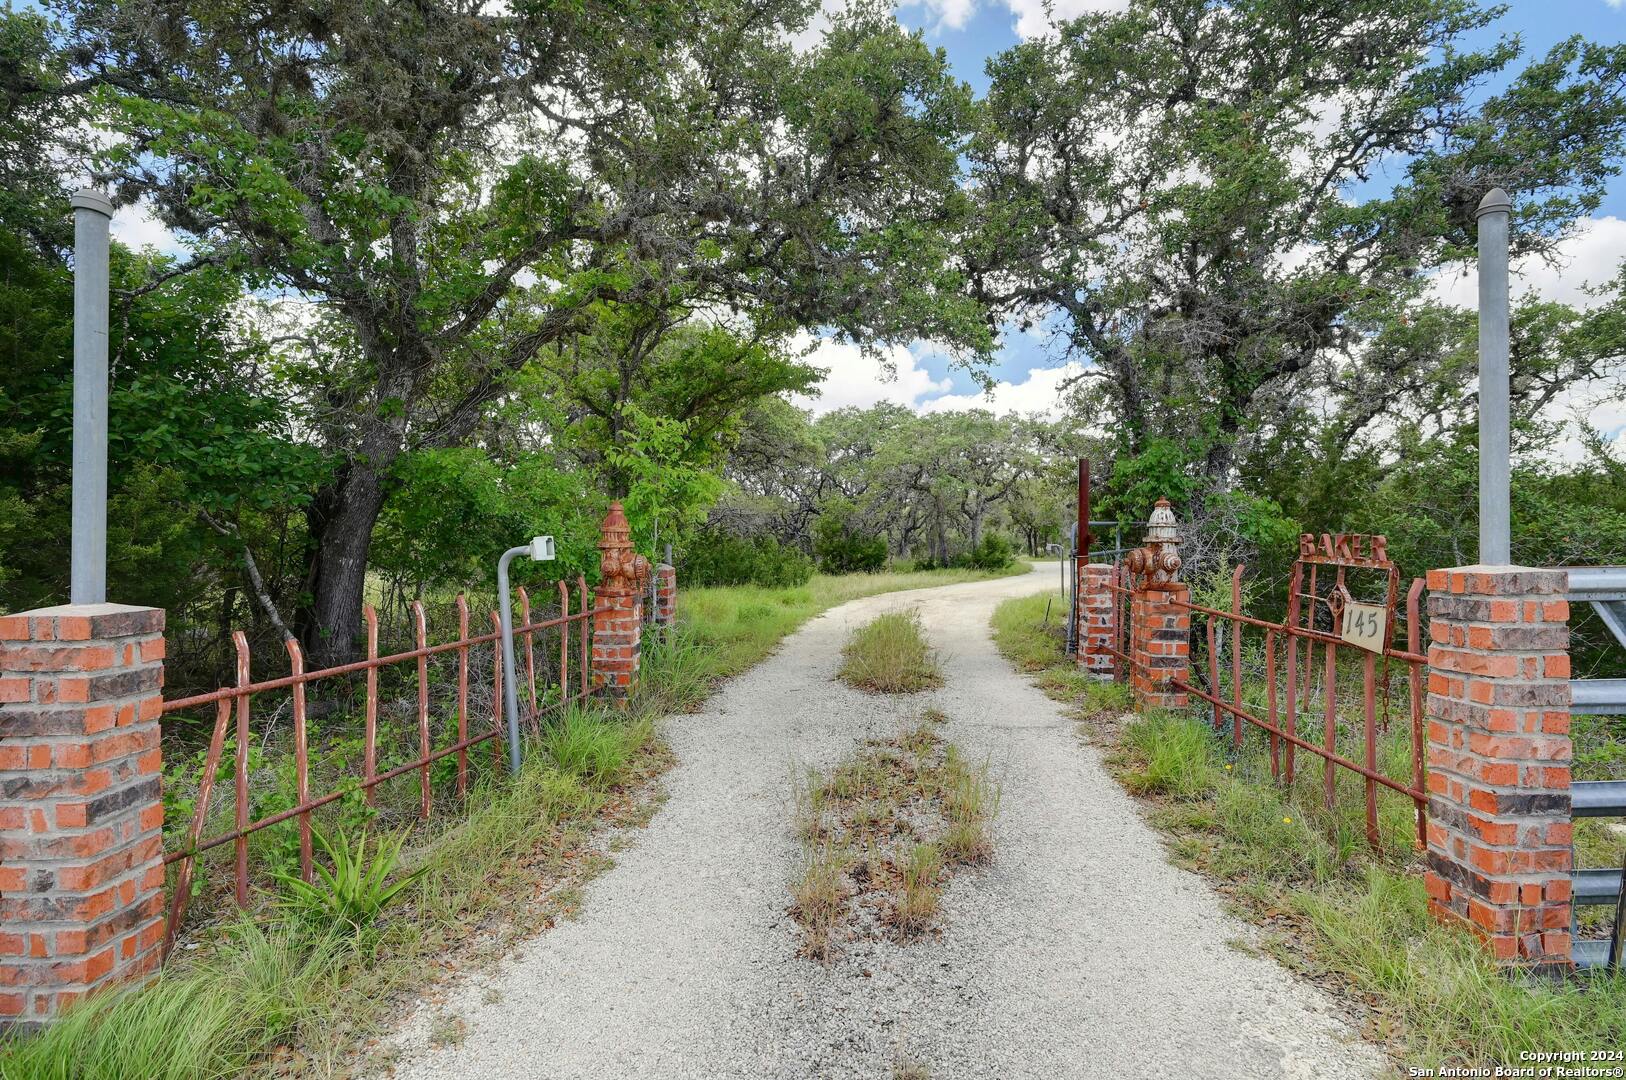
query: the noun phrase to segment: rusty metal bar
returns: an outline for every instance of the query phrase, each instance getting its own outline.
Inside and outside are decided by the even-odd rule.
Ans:
[[[235,765],[235,814],[238,827],[242,829],[247,824],[249,809],[248,786],[248,758],[250,730],[250,693],[243,692],[237,698]],[[248,906],[248,860],[246,836],[237,841],[235,853],[235,900],[240,909]],[[237,680],[239,688],[247,686],[250,676],[250,654],[246,636],[241,630],[233,632],[233,640],[237,655]]]
[[[522,629],[525,636],[525,658],[527,678],[533,725],[537,702],[537,696],[533,641],[534,630]],[[522,627],[528,627],[530,623],[530,604],[527,589],[522,585],[516,588],[520,602]]]
[[[1233,625],[1232,646],[1232,664],[1233,700],[1236,707],[1240,710],[1242,706],[1242,671],[1241,647],[1242,625],[1239,620]],[[1239,564],[1234,568],[1231,584],[1232,613],[1240,618],[1241,612],[1241,578],[1245,568],[1245,564]],[[1240,717],[1233,717],[1233,732],[1234,746],[1237,751],[1241,751],[1243,738],[1243,723]]]
[[[1078,492],[1077,505],[1078,515],[1076,552],[1079,566],[1087,565],[1092,537],[1090,531],[1090,467],[1088,458],[1078,458]],[[1075,596],[1083,584],[1080,577],[1075,585]]]
[[[1215,624],[1211,616],[1205,623],[1207,654],[1208,677],[1209,685],[1216,695],[1219,691],[1218,678],[1218,663],[1216,647],[1216,637]],[[1222,714],[1216,707],[1213,711],[1212,725],[1218,732],[1223,722]]]
[[[1266,631],[1265,643],[1266,661],[1267,707],[1269,723],[1272,728],[1278,726],[1277,694],[1276,635],[1274,630]],[[1279,781],[1281,776],[1280,737],[1271,733],[1269,740],[1272,779]],[[1242,722],[1239,715],[1236,720],[1239,726]],[[1237,707],[1240,713],[1240,701]]]
[[[469,649],[465,643],[458,651],[457,734],[459,743],[465,743],[468,737],[467,716],[469,681]],[[457,792],[460,798],[467,796],[468,766],[467,749],[460,749],[458,753],[457,770]],[[459,640],[467,642],[469,611],[465,596],[460,592],[456,599],[459,629]]]
[[[1363,676],[1365,764],[1369,770],[1376,771],[1377,765],[1375,682],[1376,683],[1376,654],[1364,650]],[[1375,783],[1368,777],[1365,782],[1365,808],[1368,839],[1375,846],[1379,844]]]
[[[201,837],[211,800],[216,774],[223,751],[225,732],[232,714],[232,702],[223,698],[217,705],[217,715],[206,758],[196,805],[188,834],[188,849],[195,849]],[[161,956],[167,957],[173,948],[179,928],[184,918],[191,896],[191,886],[196,860],[194,854],[182,858],[171,900]]]
[[[577,582],[578,597],[581,614],[572,618],[580,618],[580,649],[579,680],[585,693],[591,692],[594,686],[591,664],[592,606],[589,605],[585,575],[579,572]]]
[[[344,797],[349,790],[339,790],[257,820],[243,827],[213,838],[194,847],[166,854],[163,859],[165,865],[197,855],[250,834],[282,823],[303,813],[313,811]],[[489,731],[434,752],[425,760],[413,760],[379,775],[369,783],[373,786],[384,783],[490,739],[502,739],[502,731]],[[578,693],[574,699],[549,708],[562,708],[569,704],[585,700],[589,695]]]
[[[307,683],[384,666],[416,658],[420,655],[431,656],[454,651],[462,647],[500,640],[500,631],[459,641],[448,642],[367,660],[354,662],[306,673],[301,679]],[[258,693],[292,686],[297,680],[290,675],[247,685],[224,687],[213,691],[165,702],[162,711],[168,713],[215,702],[223,698],[233,698],[245,693]],[[566,622],[591,624],[593,612],[589,610],[583,610],[564,619],[547,619],[518,630],[537,630],[554,627]]]
[[[427,629],[424,609],[421,601],[413,601],[411,605],[418,656],[417,661],[418,694],[417,717],[421,757],[427,757],[432,747],[428,718],[429,688],[428,678]],[[429,767],[426,761],[420,776],[420,820],[429,820],[431,803],[431,780]]]
[[[1299,736],[1290,736],[1279,728],[1275,733],[1295,745],[1311,752],[1333,764],[1350,770],[1398,793],[1410,798],[1421,807],[1426,805],[1426,794],[1419,790],[1414,790],[1401,783],[1381,774],[1335,752],[1330,753],[1322,747]],[[1229,703],[1181,680],[1171,678],[1169,685],[1193,695],[1205,701],[1216,704],[1228,714],[1234,708]],[[1269,732],[1268,726],[1256,717],[1245,715],[1247,721]]]
[[[560,664],[559,668],[561,699],[569,696],[569,636],[568,627],[561,625],[560,630]],[[560,598],[560,614],[562,618],[569,615],[569,588],[561,579],[557,584]]]
[[[1342,638],[1332,634],[1303,627],[1297,627],[1284,623],[1275,623],[1245,615],[1234,615],[1230,612],[1171,598],[1166,600],[1170,605],[1181,608],[1195,614],[1231,619],[1243,624],[1266,630],[1272,629],[1310,640],[1338,645],[1344,643]],[[1418,661],[1427,663],[1427,656],[1404,650],[1386,648],[1383,655],[1405,662]]]
[[[296,772],[296,802],[303,803],[309,799],[309,761],[305,687],[303,682],[295,682],[293,689],[293,714]],[[312,860],[312,836],[310,815],[306,813],[300,816],[298,825],[300,874],[303,881],[310,882],[314,880]],[[286,642],[292,673],[297,677],[304,673],[304,659],[297,639],[289,638]]]
[[[1325,685],[1324,736],[1326,748],[1329,754],[1336,752],[1337,721],[1336,706],[1336,646],[1330,643],[1325,647]],[[1325,759],[1323,781],[1325,803],[1328,810],[1333,810],[1335,805],[1335,771],[1330,756],[1323,755]]]
[[[366,627],[366,646],[369,665],[366,672],[364,738],[364,779],[369,779],[376,775],[377,749],[378,669],[378,619],[375,607],[368,603],[363,610]],[[369,786],[364,797],[367,806],[374,806],[375,792]]]

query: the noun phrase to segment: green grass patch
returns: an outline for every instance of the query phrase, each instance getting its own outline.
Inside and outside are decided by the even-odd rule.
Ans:
[[[919,613],[912,611],[885,613],[855,630],[843,650],[843,663],[837,674],[846,683],[857,688],[879,693],[913,693],[942,686],[943,678],[936,654],[927,641]]]
[[[1384,1043],[1403,1067],[1518,1065],[1522,1052],[1619,1048],[1626,1025],[1626,977],[1583,976],[1567,981],[1530,978],[1500,970],[1473,936],[1429,917],[1414,843],[1415,831],[1410,800],[1384,795],[1379,799],[1380,850],[1367,845],[1359,777],[1340,775],[1333,811],[1322,803],[1320,760],[1301,753],[1294,785],[1282,785],[1273,778],[1263,736],[1255,731],[1237,754],[1199,712],[1131,715],[1126,693],[1076,678],[1076,667],[1056,637],[1046,660],[1042,598],[1028,597],[1003,603],[993,617],[996,641],[1014,665],[1033,673],[1049,694],[1069,704],[1106,747],[1109,765],[1126,788],[1148,800],[1148,819],[1165,834],[1172,861],[1210,876],[1239,912],[1266,927],[1272,953],[1344,991],[1364,1006],[1366,1034]],[[1578,752],[1600,773],[1615,767],[1615,750],[1597,731],[1577,738]],[[1383,767],[1404,776],[1407,759],[1404,733],[1396,729],[1379,748]],[[1606,847],[1602,836],[1585,840],[1577,830],[1577,846]]]

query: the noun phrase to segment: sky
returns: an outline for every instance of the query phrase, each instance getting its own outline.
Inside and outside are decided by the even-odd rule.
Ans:
[[[890,401],[924,412],[981,407],[997,411],[1050,412],[1058,406],[1058,385],[1078,367],[1064,365],[1055,345],[1039,332],[1022,333],[1012,327],[1004,336],[990,375],[996,382],[990,397],[966,372],[926,341],[887,349],[880,360],[850,345],[804,337],[800,344],[811,349],[811,361],[829,370],[821,395],[797,401],[816,412]],[[923,32],[926,42],[944,50],[956,75],[980,93],[987,89],[986,60],[1023,39],[1047,31],[1046,0],[905,0],[896,11],[901,24]],[[1617,178],[1595,215],[1582,223],[1565,246],[1561,266],[1539,264],[1516,268],[1515,293],[1530,287],[1544,297],[1573,302],[1584,300],[1583,283],[1611,279],[1626,251],[1626,178]],[[1626,0],[1511,0],[1503,18],[1464,43],[1470,46],[1489,45],[1502,35],[1520,37],[1528,57],[1542,55],[1554,44],[1576,33],[1606,44],[1626,41]],[[1626,406],[1618,402],[1599,404],[1600,391],[1567,402],[1569,410],[1579,408],[1620,444],[1626,447]],[[174,251],[174,242],[157,223],[128,207],[114,221],[115,235],[137,246],[147,243]],[[1057,17],[1127,7],[1126,0],[1052,0]],[[1441,281],[1438,288],[1447,299],[1472,307],[1477,283],[1470,273]]]

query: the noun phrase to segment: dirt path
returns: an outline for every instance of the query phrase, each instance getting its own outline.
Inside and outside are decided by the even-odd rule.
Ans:
[[[494,979],[468,980],[447,1007],[467,1024],[461,1044],[428,1049],[429,1009],[403,1033],[403,1077],[890,1077],[900,1061],[923,1065],[934,1080],[968,1077],[1359,1077],[1383,1072],[1383,1059],[1336,1018],[1330,1001],[1274,964],[1231,945],[1250,936],[1200,880],[1166,863],[1156,836],[1053,703],[1008,666],[989,641],[988,618],[999,600],[1055,587],[1051,563],[1027,576],[868,598],[837,608],[803,627],[775,656],[725,686],[703,714],[671,720],[666,731],[680,761],[668,777],[669,802],[613,869],[589,886],[581,918],[532,941]],[[853,947],[827,968],[796,957],[797,929],[785,911],[801,854],[792,826],[792,770],[836,762],[865,734],[886,734],[930,704],[949,715],[947,735],[977,757],[988,756],[1002,792],[992,867],[959,875],[945,892],[943,936],[902,947],[887,943]],[[949,677],[942,690],[905,699],[869,697],[832,680],[848,630],[882,612],[918,606]]]

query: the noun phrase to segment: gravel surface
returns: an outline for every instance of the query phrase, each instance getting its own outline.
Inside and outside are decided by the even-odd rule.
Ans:
[[[903,1062],[924,1066],[933,1080],[967,1077],[1366,1077],[1386,1071],[1383,1058],[1339,1020],[1332,1000],[1270,961],[1237,948],[1252,937],[1199,878],[1167,864],[1158,839],[1057,706],[1001,659],[989,638],[989,618],[999,600],[1055,587],[1055,565],[1025,576],[874,597],[849,603],[807,624],[771,658],[726,685],[701,714],[670,719],[665,730],[679,761],[665,780],[670,799],[613,868],[587,887],[582,915],[519,948],[495,977],[466,978],[443,1005],[424,1005],[399,1034],[401,1077],[890,1077]],[[792,773],[835,763],[865,735],[887,735],[932,704],[950,716],[945,734],[976,758],[987,757],[1002,793],[990,867],[958,873],[943,895],[942,935],[902,946],[887,942],[850,945],[829,967],[795,957],[799,931],[785,910],[802,855],[792,828]],[[918,607],[949,678],[939,691],[899,698],[869,696],[834,681],[840,649],[851,629],[883,612]],[[428,1032],[448,1011],[466,1022],[466,1037],[456,1046],[429,1047]]]

